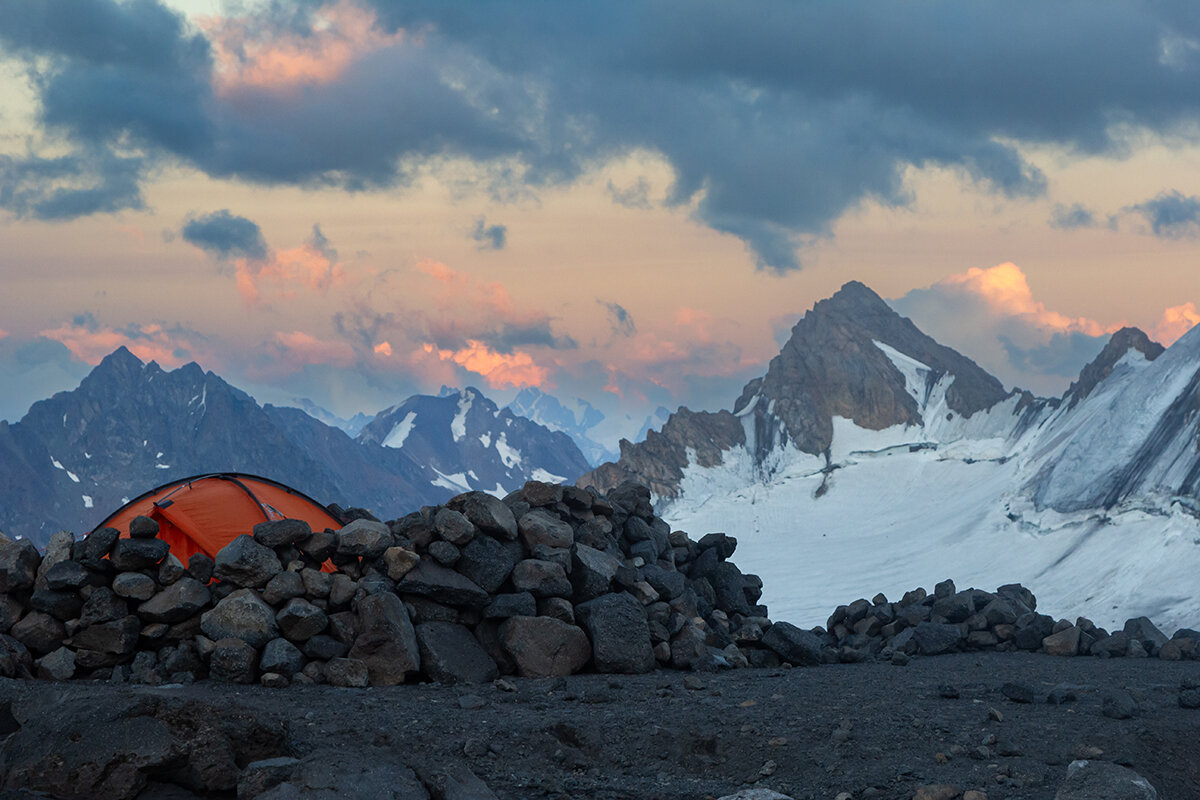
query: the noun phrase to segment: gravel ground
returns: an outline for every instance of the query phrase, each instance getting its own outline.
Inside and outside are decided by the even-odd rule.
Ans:
[[[432,684],[360,689],[299,686],[281,690],[203,683],[177,688],[5,681],[0,686],[0,704],[10,703],[17,720],[37,709],[39,735],[31,723],[5,738],[0,755],[8,765],[36,733],[44,749],[64,748],[97,732],[81,729],[74,709],[128,703],[197,701],[251,719],[281,734],[273,746],[307,763],[319,763],[344,776],[362,775],[362,797],[374,797],[372,779],[379,769],[411,767],[420,776],[465,765],[502,800],[562,798],[691,800],[726,795],[749,787],[768,788],[796,798],[912,798],[919,785],[940,784],[985,791],[988,800],[1051,800],[1073,758],[1110,760],[1138,771],[1168,800],[1200,797],[1200,712],[1179,707],[1180,680],[1200,677],[1200,662],[1163,662],[1153,659],[1057,658],[1036,654],[996,653],[916,658],[907,666],[864,664],[704,674],[661,672],[638,676],[579,675],[566,679],[510,679],[506,685],[451,687]],[[1103,714],[1105,695],[1125,690],[1139,705],[1131,719],[1115,719]],[[183,799],[196,795],[153,782],[139,797]],[[1033,690],[1033,703],[1013,702],[1000,689],[1012,681]],[[1077,699],[1059,704],[1047,703],[1049,693],[1067,683]]]

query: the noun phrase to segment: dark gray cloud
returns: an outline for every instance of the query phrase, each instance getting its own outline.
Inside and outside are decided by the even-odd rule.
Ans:
[[[143,172],[143,159],[117,156],[106,148],[92,146],[84,153],[48,158],[31,155],[20,157],[0,155],[0,207],[18,216],[50,221],[63,221],[98,213],[111,213],[126,209],[139,209],[145,207],[140,185]]]
[[[799,268],[798,248],[827,235],[840,215],[868,200],[898,207],[912,202],[903,177],[908,167],[948,167],[991,191],[1016,197],[1044,194],[1046,178],[1017,150],[1020,143],[1059,145],[1080,154],[1119,155],[1128,150],[1127,132],[1149,131],[1195,141],[1200,107],[1200,52],[1186,44],[1200,38],[1200,17],[1182,0],[1155,3],[1064,0],[1051,4],[933,0],[917,4],[819,3],[761,0],[750,5],[709,0],[540,4],[534,14],[519,0],[461,4],[430,0],[370,0],[385,30],[414,30],[404,43],[365,54],[333,82],[284,93],[250,86],[215,94],[210,45],[155,0],[6,0],[0,4],[0,47],[24,61],[32,75],[46,132],[74,146],[80,158],[119,146],[136,148],[146,157],[180,160],[211,175],[271,184],[334,185],[352,190],[404,186],[420,166],[461,157],[485,166],[487,188],[498,197],[571,181],[608,159],[643,150],[661,155],[676,176],[665,202],[690,206],[701,223],[744,240],[764,269]],[[256,20],[265,29],[303,36],[313,2],[273,3]],[[97,211],[138,202],[140,195],[115,192]]]
[[[1070,206],[1062,204],[1056,204],[1048,224],[1052,227],[1067,230],[1081,228],[1093,227],[1097,224],[1095,214],[1089,209],[1077,203]]]
[[[480,249],[500,250],[505,248],[507,243],[507,226],[498,224],[487,225],[485,218],[477,217],[471,232],[471,238],[480,244]]]
[[[629,337],[635,335],[637,331],[636,325],[632,316],[624,307],[616,302],[596,301],[607,309],[609,322],[615,335]]]
[[[1144,218],[1156,236],[1174,239],[1195,237],[1200,234],[1200,197],[1184,195],[1173,190],[1161,193],[1153,198],[1126,208],[1124,212],[1138,214]]]
[[[259,226],[250,219],[232,214],[227,208],[206,215],[188,218],[181,229],[181,235],[184,240],[215,257],[224,259],[242,257],[258,260],[266,259],[269,251]],[[318,227],[314,226],[314,240],[321,246],[329,245]]]

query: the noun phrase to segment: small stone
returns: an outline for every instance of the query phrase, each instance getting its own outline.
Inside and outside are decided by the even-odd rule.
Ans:
[[[1102,714],[1107,717],[1120,720],[1132,718],[1137,715],[1139,710],[1138,705],[1129,692],[1121,689],[1117,689],[1106,693],[1102,702]]]
[[[1033,703],[1035,700],[1035,694],[1033,689],[1025,683],[1007,682],[1001,686],[1001,693],[1012,702],[1023,704]]]
[[[1178,703],[1181,708],[1188,709],[1200,709],[1200,689],[1182,689],[1179,694]]]
[[[477,710],[486,707],[487,703],[481,696],[473,694],[467,694],[459,697],[458,702],[459,707],[465,710]]]
[[[695,675],[688,675],[684,677],[683,684],[684,688],[690,690],[697,691],[705,689],[706,685],[700,677]]]
[[[986,793],[980,790],[971,789],[963,793],[962,800],[988,800],[988,797]]]
[[[285,676],[281,674],[273,672],[264,672],[259,679],[260,684],[267,688],[285,688],[290,685],[289,679]]]

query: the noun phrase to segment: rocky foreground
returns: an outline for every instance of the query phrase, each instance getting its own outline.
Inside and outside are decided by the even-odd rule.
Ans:
[[[760,580],[733,565],[736,539],[718,532],[695,541],[654,515],[647,489],[627,482],[605,497],[573,487],[532,482],[503,500],[475,491],[386,523],[355,511],[340,531],[315,531],[295,520],[262,523],[211,557],[175,560],[152,519],[138,517],[126,532],[103,528],[80,540],[61,533],[42,555],[25,540],[0,540],[0,786],[14,797],[114,798],[261,797],[267,798],[724,797],[935,798],[1133,797],[1200,796],[1193,737],[1176,734],[1200,723],[1200,633],[1185,629],[1168,638],[1146,618],[1130,620],[1120,632],[1040,614],[1033,593],[1020,585],[958,590],[950,580],[892,601],[882,595],[837,607],[826,626],[808,630],[768,619]]]

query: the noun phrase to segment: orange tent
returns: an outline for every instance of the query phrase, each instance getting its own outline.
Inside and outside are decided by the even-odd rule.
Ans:
[[[159,537],[168,542],[172,554],[186,565],[192,555],[199,552],[214,557],[218,551],[239,535],[251,533],[255,524],[288,518],[307,521],[314,531],[341,529],[342,524],[316,501],[300,492],[270,479],[239,473],[215,473],[180,479],[156,488],[129,502],[100,523],[96,528],[115,527],[127,538],[129,524],[135,516],[143,515],[156,520],[160,527]]]

